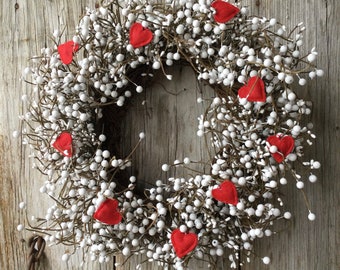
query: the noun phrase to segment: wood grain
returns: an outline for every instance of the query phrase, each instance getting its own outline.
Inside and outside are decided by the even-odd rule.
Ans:
[[[325,70],[325,76],[308,84],[299,94],[306,99],[314,100],[312,120],[315,124],[316,142],[306,156],[317,157],[323,166],[318,175],[320,180],[313,185],[307,185],[306,190],[313,210],[317,216],[316,222],[309,222],[302,194],[295,187],[293,182],[289,184],[286,191],[287,209],[290,209],[294,217],[290,226],[275,236],[257,242],[255,248],[256,254],[251,263],[239,268],[243,270],[264,269],[287,270],[333,270],[340,269],[340,195],[339,167],[340,155],[340,111],[339,68],[340,50],[338,26],[339,22],[340,2],[336,0],[258,0],[243,1],[248,3],[252,12],[267,17],[276,17],[290,28],[303,20],[307,25],[306,44],[308,48],[315,46],[319,52],[318,65]],[[0,152],[0,186],[2,193],[0,197],[0,238],[1,242],[0,269],[22,269],[26,267],[28,250],[27,241],[32,234],[30,232],[20,233],[16,231],[17,224],[24,222],[24,212],[18,208],[19,201],[28,201],[28,217],[43,215],[49,205],[48,200],[39,194],[39,189],[44,180],[31,166],[28,149],[20,144],[20,140],[12,138],[12,132],[21,128],[17,117],[24,112],[25,105],[21,101],[22,94],[29,93],[32,89],[21,81],[21,75],[29,57],[35,54],[43,47],[53,45],[50,36],[54,29],[65,29],[65,39],[72,37],[76,24],[87,6],[94,8],[95,0],[80,0],[76,1],[62,0],[20,0],[16,1],[0,1],[0,16],[2,24],[0,28],[0,49],[2,58],[0,62]],[[196,117],[202,112],[202,108],[194,102],[201,94],[209,96],[209,90],[200,85],[185,67],[171,70],[176,79],[172,81],[161,80],[152,84],[133,104],[134,109],[124,116],[126,125],[122,129],[126,139],[123,151],[128,151],[134,144],[140,131],[145,131],[147,138],[135,156],[139,178],[143,180],[140,188],[152,184],[154,180],[168,175],[160,173],[159,166],[187,156],[197,160],[204,159],[204,145],[195,135],[197,127]],[[63,263],[60,259],[66,248],[62,246],[47,247],[45,257],[38,269],[114,269],[114,259],[106,265],[88,262],[82,265],[82,255],[79,251],[68,263]],[[135,269],[141,258],[135,258],[118,269]],[[263,265],[260,258],[264,256],[270,256],[273,262],[268,266]],[[143,269],[151,270],[162,269],[153,264],[144,264]],[[207,269],[207,265],[192,263],[191,269]],[[220,260],[219,269],[229,269],[226,260]],[[136,115],[140,115],[140,120],[135,119]],[[117,262],[121,262],[122,258],[116,258]]]

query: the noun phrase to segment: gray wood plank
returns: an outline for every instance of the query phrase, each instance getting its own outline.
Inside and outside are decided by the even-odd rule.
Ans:
[[[28,157],[29,153],[28,148],[20,146],[20,140],[12,138],[12,131],[20,129],[18,116],[23,113],[23,106],[21,100],[21,96],[32,91],[31,87],[21,81],[23,69],[28,65],[28,58],[39,52],[45,46],[53,46],[51,35],[55,29],[65,30],[66,38],[70,38],[75,30],[75,26],[87,5],[94,7],[95,1],[90,0],[72,1],[31,1],[0,1],[0,16],[2,24],[0,28],[1,37],[0,44],[1,52],[0,71],[1,75],[0,80],[1,89],[0,132],[1,153],[0,162],[0,184],[2,192],[1,198],[0,225],[1,252],[0,259],[0,269],[25,269],[27,264],[28,250],[28,239],[33,233],[18,233],[16,229],[17,225],[24,222],[24,212],[18,208],[19,201],[27,201],[29,205],[29,217],[43,215],[50,204],[49,200],[39,194],[39,189],[45,180],[34,170]],[[57,246],[46,249],[46,255],[40,269],[77,269],[81,262],[81,256],[74,256],[67,265],[61,261],[61,257],[67,247]],[[104,267],[93,264],[89,264],[80,269],[112,269],[112,264]]]
[[[338,194],[340,189],[339,181],[334,181],[339,174],[338,162],[340,157],[339,130],[340,117],[338,108],[339,104],[339,30],[334,26],[339,24],[339,19],[340,1],[280,1],[259,1],[260,5],[255,9],[258,13],[268,18],[274,16],[286,25],[288,29],[303,21],[307,28],[305,35],[305,46],[310,49],[315,46],[319,54],[317,63],[325,72],[325,76],[316,81],[308,82],[308,86],[300,91],[301,97],[313,101],[313,113],[311,120],[314,124],[314,131],[317,136],[316,142],[306,154],[306,158],[316,157],[323,166],[318,173],[318,182],[307,185],[305,190],[311,203],[311,207],[317,218],[313,223],[307,219],[308,212],[304,204],[303,196],[296,188],[294,182],[286,187],[285,196],[287,209],[291,209],[293,216],[292,224],[275,236],[268,239],[262,239],[256,243],[255,250],[258,258],[242,269],[246,270],[259,269],[309,269],[313,270],[330,269],[334,270],[340,268],[340,253],[338,248],[340,241],[340,202]],[[260,258],[267,255],[271,256],[272,262],[268,267],[263,265]]]

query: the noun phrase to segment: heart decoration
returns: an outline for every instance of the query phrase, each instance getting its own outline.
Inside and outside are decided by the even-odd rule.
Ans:
[[[286,156],[292,152],[294,148],[295,142],[294,138],[288,135],[277,134],[277,135],[268,136],[267,141],[270,146],[276,146],[277,148],[277,152],[271,154],[275,160],[279,163],[283,161]]]
[[[218,201],[228,204],[237,205],[238,201],[238,194],[235,186],[231,181],[227,180],[225,180],[225,181],[221,183],[219,187],[212,190],[212,197]]]
[[[233,18],[238,14],[240,10],[235,6],[227,2],[225,2],[221,0],[216,0],[218,1],[214,1],[211,5],[211,7],[215,9],[215,11],[214,18],[216,22],[221,23],[225,23],[232,19]]]
[[[70,133],[68,132],[62,132],[56,139],[54,143],[52,145],[55,149],[59,151],[63,156],[68,157],[72,157],[73,152],[72,149],[72,137]]]
[[[181,258],[183,257],[193,250],[194,250],[198,243],[198,236],[194,233],[182,233],[179,229],[175,229],[171,234],[171,241],[175,251],[177,257]]]
[[[153,33],[147,28],[143,27],[141,23],[134,23],[130,29],[130,44],[135,48],[137,48],[142,47],[147,45],[152,41],[153,37]]]
[[[259,77],[258,76],[254,76],[249,79],[248,83],[240,88],[238,92],[238,96],[241,98],[246,98],[248,101],[253,102],[265,102],[266,100],[266,95],[265,88],[263,80]]]
[[[58,47],[58,52],[60,56],[61,61],[65,64],[68,65],[72,62],[74,53],[78,51],[80,45],[72,41],[68,41],[68,42],[61,44]]]
[[[118,207],[118,201],[115,199],[110,199],[108,198],[100,205],[94,214],[93,217],[99,221],[106,224],[111,225],[115,225],[121,222],[122,218],[122,213],[121,215],[120,210]]]

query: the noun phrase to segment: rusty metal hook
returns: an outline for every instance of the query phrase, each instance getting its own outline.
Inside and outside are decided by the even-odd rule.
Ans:
[[[31,238],[30,238],[29,242],[30,252],[29,250],[28,265],[28,270],[33,270],[35,269],[35,265],[39,260],[43,254],[46,244],[45,240],[40,236],[35,236]]]

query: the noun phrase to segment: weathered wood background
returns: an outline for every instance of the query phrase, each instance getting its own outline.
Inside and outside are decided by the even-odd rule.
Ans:
[[[340,88],[340,45],[339,41],[340,0],[247,0],[252,13],[270,17],[276,17],[290,28],[303,20],[307,25],[306,42],[308,48],[315,46],[319,52],[318,65],[325,70],[325,76],[308,84],[307,90],[302,90],[301,95],[314,101],[314,112],[312,118],[317,136],[317,142],[307,154],[320,160],[323,166],[319,173],[319,182],[307,185],[306,190],[317,219],[313,222],[307,221],[307,213],[302,196],[293,183],[286,191],[287,207],[292,210],[294,218],[290,227],[274,237],[258,241],[255,248],[256,254],[251,264],[238,268],[244,270],[274,269],[279,270],[333,270],[340,269],[340,168],[339,164],[340,158]],[[17,224],[24,222],[24,215],[17,205],[22,201],[28,201],[29,215],[42,215],[50,204],[38,192],[44,180],[31,168],[27,149],[21,146],[20,140],[12,138],[12,132],[21,128],[17,116],[23,112],[21,96],[31,90],[30,86],[23,83],[20,78],[29,57],[39,52],[40,48],[52,44],[50,37],[54,29],[65,29],[65,39],[71,37],[75,27],[86,6],[93,8],[96,0],[1,0],[0,5],[0,57],[0,187],[1,191],[0,200],[0,269],[9,270],[26,269],[28,251],[27,240],[32,233],[20,233],[16,231]],[[152,94],[144,94],[145,106],[136,101],[135,111],[141,118],[130,127],[128,123],[126,129],[131,129],[130,137],[135,138],[141,130],[154,135],[146,140],[137,156],[141,160],[148,160],[149,155],[154,154],[152,164],[141,163],[140,175],[145,179],[155,179],[160,177],[158,170],[146,170],[178,158],[183,158],[185,153],[201,158],[201,144],[188,138],[196,134],[197,116],[202,109],[195,103],[200,87],[188,72],[177,70],[174,81],[157,88],[156,83],[153,87]],[[89,262],[81,266],[81,254],[74,256],[67,264],[60,260],[65,248],[61,246],[46,248],[46,254],[38,269],[115,269],[114,260],[105,266]],[[273,262],[268,266],[262,265],[261,256],[270,256]],[[133,261],[116,269],[135,269],[136,265]],[[192,269],[207,269],[207,265],[192,264]],[[228,269],[228,264],[221,259],[219,269]],[[155,265],[145,264],[142,269],[158,269]],[[126,138],[126,146],[133,144],[133,139]],[[137,115],[128,114],[126,120]],[[168,94],[165,90],[175,93],[175,95]],[[168,99],[162,98],[166,94]]]

